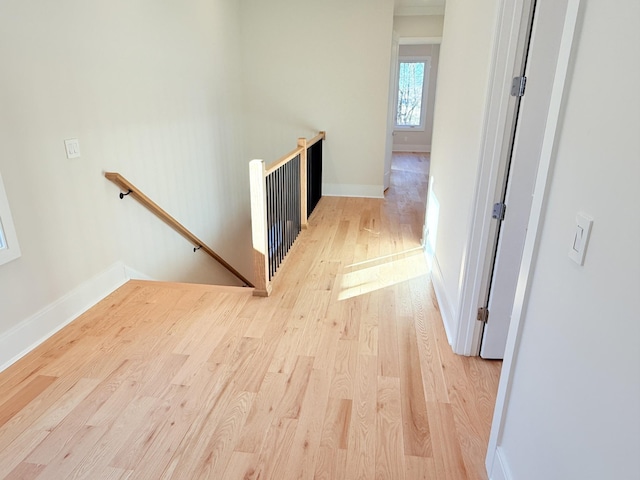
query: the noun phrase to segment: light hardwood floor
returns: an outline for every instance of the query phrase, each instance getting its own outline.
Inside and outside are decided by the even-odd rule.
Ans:
[[[395,155],[392,182],[385,200],[324,197],[277,276],[272,297],[259,299],[243,289],[131,281],[0,375],[0,477],[11,479],[166,479],[419,479],[458,480],[485,478],[484,457],[501,363],[453,355],[447,342],[419,242],[427,183],[428,155]]]

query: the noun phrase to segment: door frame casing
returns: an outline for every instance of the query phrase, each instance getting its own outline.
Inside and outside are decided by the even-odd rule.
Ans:
[[[522,332],[523,321],[529,297],[530,285],[540,237],[542,219],[547,197],[547,186],[550,182],[552,169],[556,151],[556,138],[564,104],[565,89],[573,50],[575,33],[581,6],[581,0],[568,0],[560,42],[559,51],[543,139],[539,165],[530,213],[512,314],[511,325],[509,330],[498,390],[485,462],[486,469],[491,479],[510,478],[509,469],[505,458],[501,453],[500,445],[514,373],[513,368],[517,359],[518,347]]]
[[[392,35],[391,56],[389,78],[389,91],[388,100],[387,125],[383,174],[383,191],[389,188],[390,184],[391,166],[393,150],[393,139],[395,123],[395,109],[396,101],[395,101],[397,86],[397,67],[399,54],[400,36],[393,30]]]
[[[512,79],[522,70],[524,41],[529,21],[529,8],[533,0],[501,0],[497,14],[497,25],[491,64],[480,157],[469,230],[468,247],[464,254],[461,276],[461,293],[458,308],[459,315],[452,349],[456,354],[476,357],[479,353],[483,325],[477,319],[477,309],[487,296],[493,257],[492,243],[497,233],[498,224],[491,216],[493,205],[501,200],[503,181],[506,171],[506,160],[510,150],[510,140],[515,119],[516,101],[509,94]]]
[[[390,72],[390,82],[387,117],[387,141],[391,142],[391,153],[393,150],[393,136],[395,128],[396,93],[397,91],[397,70],[399,54],[395,49],[394,43],[397,39],[398,46],[403,45],[440,45],[442,42],[442,37],[401,37],[394,29],[392,39],[392,50]],[[383,176],[383,184],[386,190],[387,175],[390,174],[391,158],[388,159],[389,164],[387,166],[387,150],[388,146],[385,147],[385,162]],[[435,108],[432,104],[431,108]],[[389,171],[386,170],[389,166]]]

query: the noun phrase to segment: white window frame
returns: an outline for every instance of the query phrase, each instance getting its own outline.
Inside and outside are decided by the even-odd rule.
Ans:
[[[21,252],[18,241],[12,217],[1,174],[0,175],[0,238],[0,265],[5,264],[21,256]]]
[[[397,73],[395,81],[395,94],[394,117],[394,131],[398,132],[417,131],[425,131],[426,127],[426,120],[429,82],[431,63],[431,56],[399,56],[398,58]],[[420,124],[416,126],[411,126],[397,125],[398,102],[400,67],[401,63],[424,63],[425,65],[422,95]]]

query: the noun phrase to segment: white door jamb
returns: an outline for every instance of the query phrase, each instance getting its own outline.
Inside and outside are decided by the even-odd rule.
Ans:
[[[519,340],[521,336],[523,319],[529,296],[529,283],[532,276],[539,240],[540,226],[546,201],[547,184],[549,183],[552,166],[555,158],[556,136],[563,106],[563,96],[568,73],[581,0],[568,0],[554,81],[550,101],[540,160],[531,209],[512,315],[500,380],[485,463],[489,477],[493,479],[509,473],[501,469],[507,468],[500,460],[500,444],[513,376],[513,367],[517,357]]]
[[[489,287],[489,272],[492,267],[492,239],[496,236],[497,222],[490,217],[494,203],[499,202],[506,163],[506,158],[509,154],[512,126],[515,116],[516,100],[509,95],[512,78],[519,74],[523,59],[523,52],[529,19],[528,12],[532,0],[501,0],[499,7],[486,106],[480,159],[472,213],[470,221],[471,225],[461,274],[458,328],[452,343],[452,349],[457,354],[475,356],[479,354],[483,323],[477,320],[477,310]]]

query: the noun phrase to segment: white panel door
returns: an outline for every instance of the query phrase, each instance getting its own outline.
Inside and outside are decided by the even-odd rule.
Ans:
[[[505,198],[506,214],[500,228],[488,302],[489,317],[484,329],[480,353],[483,358],[503,359],[511,316],[531,205],[547,116],[567,4],[567,0],[558,0],[553,2],[537,2],[526,72],[526,90],[520,106]],[[545,32],[537,32],[536,27],[541,23],[545,25]]]

